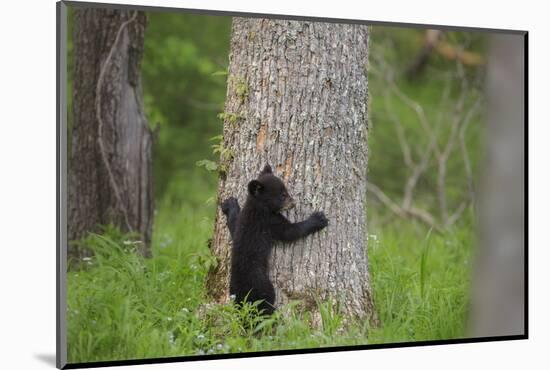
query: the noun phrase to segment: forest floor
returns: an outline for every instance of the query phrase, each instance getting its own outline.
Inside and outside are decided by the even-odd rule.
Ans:
[[[95,256],[86,262],[82,269],[68,274],[68,362],[80,362],[201,355],[206,354],[327,347],[364,344],[436,340],[458,338],[465,336],[465,321],[468,302],[473,237],[470,226],[456,227],[444,233],[429,232],[426,227],[406,221],[395,221],[369,230],[368,252],[376,307],[381,323],[378,328],[370,328],[367,322],[345,322],[335,306],[321,302],[322,324],[315,328],[309,315],[300,313],[292,306],[280,309],[277,315],[252,329],[247,315],[230,305],[211,305],[205,300],[204,278],[213,261],[206,244],[213,231],[214,205],[210,195],[215,193],[216,181],[201,175],[204,170],[197,167],[195,174],[178,190],[188,198],[166,196],[159,204],[154,230],[153,257],[145,261],[134,253],[126,237],[109,228],[101,235],[90,236],[85,243],[95,251]]]

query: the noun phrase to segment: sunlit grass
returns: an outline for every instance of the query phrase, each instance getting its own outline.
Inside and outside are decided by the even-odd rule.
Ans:
[[[452,229],[442,234],[420,228],[426,234],[421,236],[414,226],[401,221],[380,229],[375,241],[371,240],[369,253],[376,306],[382,326],[373,330],[368,341],[374,343],[403,342],[458,338],[465,336],[465,323],[469,298],[472,250],[475,242],[473,233],[466,227]]]

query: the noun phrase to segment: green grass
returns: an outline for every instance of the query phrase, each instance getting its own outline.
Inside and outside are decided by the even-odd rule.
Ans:
[[[471,228],[466,227],[456,228],[441,234],[428,231],[424,228],[400,221],[379,230],[379,234],[370,238],[369,253],[376,306],[382,325],[373,330],[369,338],[369,343],[384,343],[459,338],[465,336],[465,323],[469,299],[472,247],[475,242]]]
[[[155,222],[152,259],[144,260],[135,253],[129,238],[108,227],[102,235],[91,235],[84,241],[96,254],[79,270],[68,273],[68,357],[70,362],[79,362],[272,350],[457,338],[463,336],[468,294],[472,237],[471,227],[456,228],[444,234],[439,234],[409,222],[399,221],[369,231],[369,259],[376,306],[381,323],[380,327],[369,329],[367,322],[346,322],[334,304],[320,301],[321,325],[314,326],[309,313],[301,313],[292,304],[279,310],[275,316],[259,324],[251,322],[254,316],[235,309],[232,304],[211,304],[205,299],[204,280],[207,270],[214,262],[207,248],[207,241],[213,230],[214,204],[209,198],[215,191],[216,180],[198,172],[182,185],[176,178],[173,185],[190,196],[185,200],[183,196],[166,196],[159,204]]]

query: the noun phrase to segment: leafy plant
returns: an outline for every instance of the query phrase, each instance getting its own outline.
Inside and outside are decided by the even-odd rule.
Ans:
[[[219,156],[219,163],[214,162],[210,160],[201,160],[196,163],[197,166],[206,168],[209,171],[217,171],[221,173],[226,173],[228,168],[229,162],[234,158],[233,150],[229,148],[224,147],[223,142],[223,135],[218,135],[208,139],[211,141],[218,141],[212,145],[212,153]]]
[[[420,261],[420,287],[421,295],[420,293],[421,298],[425,298],[425,291],[427,275],[427,262],[429,250],[430,243],[430,239],[432,228],[430,228],[425,238],[422,249]]]
[[[202,159],[204,160],[197,161],[196,164],[197,166],[202,167],[209,171],[217,171],[218,169],[218,164],[215,162],[210,160]]]
[[[245,115],[240,113],[232,113],[222,112],[217,115],[217,117],[221,120],[225,122],[229,122],[231,125],[235,126],[238,121],[238,120],[246,118],[245,117]]]

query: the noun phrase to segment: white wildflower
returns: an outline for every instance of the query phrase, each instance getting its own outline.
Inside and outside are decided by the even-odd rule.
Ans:
[[[171,332],[168,332],[168,340],[171,345],[174,345],[175,343],[175,338],[173,332],[169,331]]]
[[[123,244],[126,245],[135,245],[143,243],[139,240],[134,241],[128,240],[123,241]]]

